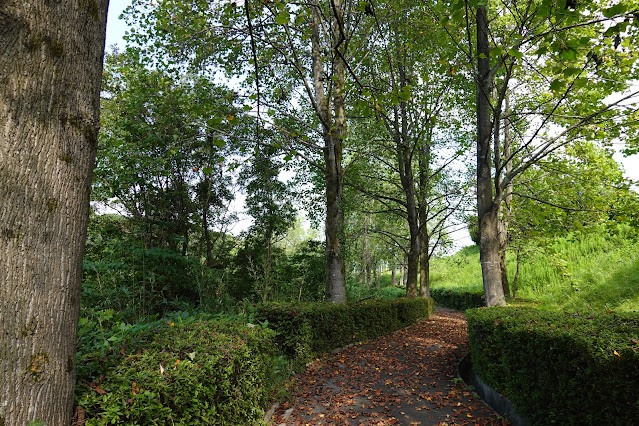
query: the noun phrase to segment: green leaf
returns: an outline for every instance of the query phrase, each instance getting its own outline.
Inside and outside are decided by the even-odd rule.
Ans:
[[[508,54],[513,57],[517,59],[522,59],[523,57],[523,53],[514,48],[510,48],[509,50],[508,48]]]
[[[589,80],[587,78],[583,77],[580,77],[576,79],[573,84],[575,88],[580,88],[584,87],[588,84]]]
[[[550,88],[550,90],[554,91],[558,91],[563,88],[564,84],[563,81],[559,80],[560,79],[556,79],[551,83]]]
[[[577,52],[572,47],[560,52],[560,57],[564,60],[569,61],[573,61],[575,60],[577,56]]]
[[[618,34],[620,33],[620,29],[618,25],[616,25],[609,28],[604,32],[604,36],[609,37],[613,35]]]
[[[581,71],[581,69],[573,67],[567,67],[563,72],[564,77],[570,77],[576,75],[578,75]]]
[[[541,56],[547,53],[548,51],[548,50],[547,46],[542,46],[535,52],[537,56]]]
[[[284,9],[282,9],[275,18],[275,20],[278,24],[283,25],[288,24],[288,23],[290,19],[290,14],[288,10]]]
[[[603,10],[602,12],[604,16],[604,17],[609,18],[625,13],[627,10],[627,6],[624,4],[620,3],[609,8]]]

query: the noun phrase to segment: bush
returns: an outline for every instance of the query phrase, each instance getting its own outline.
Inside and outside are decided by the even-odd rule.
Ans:
[[[431,288],[430,292],[432,297],[438,305],[462,311],[469,309],[485,306],[485,297],[483,291],[473,290],[475,289],[453,288]]]
[[[413,299],[375,300],[354,304],[339,305],[322,303],[308,304],[264,304],[259,306],[256,315],[259,320],[268,322],[268,326],[277,332],[276,341],[285,354],[301,363],[309,361],[312,357],[344,346],[355,342],[373,339],[414,323],[418,318],[428,318],[433,312],[434,307],[432,299]]]
[[[609,311],[586,314],[572,314],[542,311],[531,308],[504,307],[475,309],[467,311],[471,356],[474,370],[487,384],[511,400],[520,413],[534,424],[636,424],[639,414],[639,315],[627,313],[620,314]]]
[[[138,325],[124,335],[115,335],[105,341],[117,342],[105,352],[94,346],[88,350],[80,349],[78,364],[77,404],[86,411],[87,425],[120,424],[154,425],[159,424],[198,425],[205,424],[260,424],[270,393],[274,359],[273,332],[265,328],[223,319],[192,319],[188,322],[178,323],[171,321],[154,322],[152,326]],[[119,325],[119,329],[127,329],[125,325]]]

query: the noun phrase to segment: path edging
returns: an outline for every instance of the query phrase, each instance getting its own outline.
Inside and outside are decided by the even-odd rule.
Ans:
[[[476,375],[472,369],[470,354],[466,354],[461,360],[458,365],[458,376],[482,398],[484,402],[501,416],[516,426],[530,426],[531,424],[527,419],[516,412],[516,407],[505,397],[483,382],[480,377]]]

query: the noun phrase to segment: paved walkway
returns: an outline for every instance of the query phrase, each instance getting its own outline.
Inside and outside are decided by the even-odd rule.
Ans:
[[[459,361],[468,350],[466,321],[462,312],[437,307],[435,314],[428,320],[421,320],[416,324],[393,334],[351,347],[336,354],[329,355],[315,362],[304,372],[295,377],[296,390],[291,401],[280,406],[272,416],[272,424],[277,425],[463,425],[508,425],[497,414],[483,403],[457,376],[457,366]]]

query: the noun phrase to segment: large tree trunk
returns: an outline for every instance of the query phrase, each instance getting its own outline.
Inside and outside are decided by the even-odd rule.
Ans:
[[[509,222],[511,214],[512,194],[512,182],[506,186],[504,197],[504,201],[501,206],[499,218],[500,254],[500,267],[503,291],[505,296],[510,297],[510,290],[506,260],[506,253],[508,246],[508,238]],[[509,95],[507,94],[505,99],[506,103],[506,107],[504,121],[504,150],[505,174],[508,175],[512,170],[512,162],[511,157],[512,149],[510,114]]]
[[[406,293],[407,297],[412,298],[417,297],[418,293],[418,281],[419,263],[421,248],[419,234],[419,221],[417,207],[415,200],[415,185],[411,163],[412,160],[409,147],[398,143],[400,159],[400,176],[406,199],[407,216],[410,235],[410,246],[407,259],[407,266]]]
[[[0,3],[0,393],[0,425],[25,425],[30,421],[40,420],[48,425],[70,425],[72,417],[75,374],[75,358],[82,264],[88,214],[91,177],[95,159],[99,121],[99,100],[105,32],[107,0],[57,2],[37,0],[26,3],[22,0],[5,0]]]
[[[419,159],[419,177],[418,204],[420,243],[420,297],[430,297],[430,278],[429,274],[430,268],[430,239],[428,223],[428,200],[430,192],[431,180],[430,174],[431,150],[431,138],[429,133],[421,148],[421,155]]]
[[[493,182],[491,174],[491,137],[492,133],[490,95],[490,72],[487,10],[485,6],[477,6],[477,43],[478,65],[476,90],[477,126],[477,202],[480,236],[480,257],[484,290],[487,306],[505,305],[505,301],[501,279],[500,258],[500,245],[498,227],[498,215],[499,203],[494,201],[499,199],[493,196]]]
[[[346,43],[342,42],[340,29],[343,22],[343,14],[341,1],[333,0],[333,30],[332,39],[335,44],[332,48],[332,78],[326,80],[323,74],[322,51],[319,32],[322,25],[323,16],[318,0],[313,0],[311,4],[313,21],[312,38],[312,64],[317,113],[323,128],[325,171],[326,218],[325,225],[326,249],[326,290],[327,300],[334,303],[346,303],[345,278],[345,264],[341,252],[341,239],[343,232],[343,224],[344,218],[341,204],[343,193],[342,147],[342,139],[346,124],[345,101],[345,64],[343,58]],[[323,84],[331,82],[331,100],[327,99]]]
[[[326,185],[326,214],[325,231],[326,237],[327,299],[334,303],[345,303],[346,299],[345,290],[345,264],[341,252],[340,238],[343,233],[343,222],[344,218],[341,203],[343,192],[343,180],[341,164],[341,135],[343,131],[343,125],[341,131],[337,128],[331,132],[327,128],[325,140],[326,146],[324,152],[326,167],[325,181]]]
[[[430,265],[429,260],[430,262],[429,244],[428,233],[423,231],[421,237],[420,242],[421,246],[420,261],[420,297],[430,297],[430,279],[429,275]],[[427,229],[425,225],[423,229]]]

